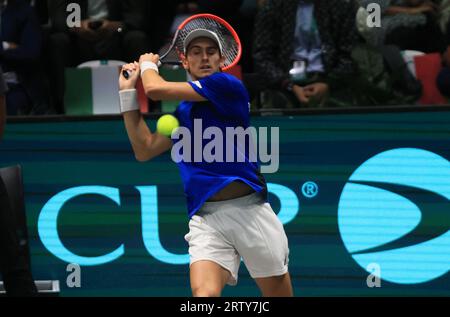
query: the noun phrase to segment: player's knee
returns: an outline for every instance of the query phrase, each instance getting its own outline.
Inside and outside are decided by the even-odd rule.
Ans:
[[[268,277],[270,278],[255,279],[264,297],[290,297],[294,296],[290,276],[287,272],[287,274],[280,276]]]
[[[208,286],[200,286],[192,288],[192,293],[194,297],[220,297],[221,295],[221,291],[219,288]]]

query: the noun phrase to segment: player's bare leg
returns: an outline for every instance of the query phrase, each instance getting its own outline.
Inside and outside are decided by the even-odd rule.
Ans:
[[[199,261],[192,264],[190,268],[190,279],[191,283],[192,293],[194,297],[220,297],[222,291],[230,277],[231,273],[216,263],[211,261]]]
[[[291,280],[289,273],[286,273],[285,275],[274,277],[264,278],[260,278],[254,279],[260,289],[264,297],[293,297],[293,292]]]

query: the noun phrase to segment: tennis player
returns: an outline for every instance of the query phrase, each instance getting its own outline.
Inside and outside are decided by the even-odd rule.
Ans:
[[[259,164],[246,159],[244,163],[232,162],[193,162],[183,161],[178,163],[183,181],[188,206],[190,232],[184,237],[189,244],[190,264],[190,278],[193,297],[218,297],[227,284],[233,286],[237,284],[239,266],[242,258],[249,272],[265,297],[283,297],[294,296],[288,269],[288,241],[283,226],[267,201],[267,189],[265,181],[259,170]],[[155,100],[183,100],[174,114],[182,126],[194,132],[194,120],[201,119],[203,128],[216,127],[225,133],[226,127],[241,127],[246,129],[250,126],[249,97],[244,86],[238,79],[220,71],[224,64],[223,47],[216,33],[205,29],[198,29],[189,33],[184,41],[183,66],[193,79],[189,82],[166,82],[158,73],[159,56],[154,54],[141,55],[140,62],[125,65],[122,70],[131,74],[128,80],[121,74],[120,83],[121,109],[131,144],[138,161],[147,161],[171,149],[179,141],[150,131],[139,110],[135,85],[141,75],[147,96]],[[239,151],[236,145],[233,149],[235,155]]]

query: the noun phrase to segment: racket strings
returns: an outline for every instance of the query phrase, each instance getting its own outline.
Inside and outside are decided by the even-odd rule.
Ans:
[[[189,22],[178,32],[173,52],[166,57],[166,61],[176,59],[177,62],[181,61],[184,50],[184,40],[191,31],[198,29],[205,29],[216,33],[221,43],[223,50],[223,55],[225,59],[224,67],[231,65],[235,61],[239,54],[239,45],[232,33],[225,25],[213,19],[205,17],[194,19]]]

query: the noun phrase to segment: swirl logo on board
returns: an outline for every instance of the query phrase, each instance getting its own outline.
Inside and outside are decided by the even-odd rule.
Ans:
[[[437,154],[425,150],[410,148],[402,148],[384,152],[369,159],[354,172],[345,186],[341,195],[338,208],[338,221],[339,229],[344,245],[355,261],[365,270],[372,263],[378,264],[381,269],[379,277],[386,281],[399,284],[415,284],[424,283],[444,275],[450,270],[450,162]]]

